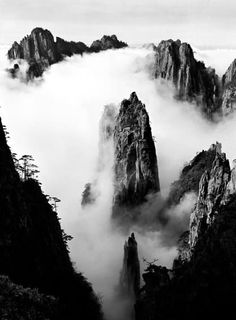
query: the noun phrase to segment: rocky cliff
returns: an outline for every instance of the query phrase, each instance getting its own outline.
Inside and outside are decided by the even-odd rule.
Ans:
[[[8,52],[8,58],[12,60],[23,59],[27,61],[29,65],[28,74],[29,78],[38,77],[42,75],[43,71],[51,65],[59,61],[61,58],[60,54],[57,50],[54,40],[53,36],[50,31],[40,28],[36,28],[32,30],[31,34],[23,38],[20,43],[14,42],[11,48]]]
[[[191,214],[189,229],[181,237],[179,244],[179,254],[178,258],[174,263],[171,280],[162,287],[152,284],[151,291],[144,287],[142,294],[138,300],[136,306],[136,319],[147,319],[151,320],[156,318],[165,320],[174,319],[194,319],[205,318],[212,319],[216,318],[229,317],[234,309],[234,297],[236,289],[236,218],[235,214],[236,206],[235,179],[235,167],[231,170],[225,154],[221,152],[220,144],[217,144],[214,161],[210,167],[205,166],[205,170],[200,179],[198,190],[198,199],[195,208]],[[158,270],[155,271],[156,275]]]
[[[234,60],[231,64],[222,78],[222,89],[223,87],[222,94],[222,111],[223,115],[227,115],[233,112],[236,108],[236,60]]]
[[[116,217],[126,216],[132,217],[133,213],[132,210],[144,202],[149,194],[158,192],[160,189],[156,152],[149,121],[149,117],[144,104],[138,98],[134,91],[129,98],[122,101],[116,121],[114,132],[114,143],[115,151],[114,168],[115,172],[114,185],[114,193],[113,216]]]
[[[184,166],[183,170],[181,171],[179,179],[172,183],[169,194],[167,202],[169,206],[178,204],[185,194],[189,192],[194,192],[198,193],[199,189],[199,183],[201,178],[203,174],[206,170],[210,170],[217,154],[221,148],[221,144],[217,143],[211,146],[207,151],[203,150],[196,155],[188,164]]]
[[[62,60],[66,56],[71,56],[74,54],[80,54],[92,52],[98,52],[102,50],[113,49],[117,49],[127,47],[126,43],[119,41],[115,35],[109,36],[103,36],[101,40],[94,41],[90,47],[81,42],[66,41],[58,37],[57,37],[55,42],[54,38],[50,31],[40,28],[34,28],[32,32],[21,40],[20,43],[14,42],[8,53],[8,58],[11,60],[18,60],[22,59],[26,60],[29,65],[27,73],[29,79],[36,77],[40,77],[49,66]],[[10,71],[12,74],[12,69]]]
[[[137,243],[133,232],[131,235],[125,243],[124,248],[124,252],[123,265],[122,270],[120,276],[120,281],[119,286],[121,291],[123,295],[132,297],[137,298],[139,293],[140,285],[140,265],[138,255],[138,250]]]
[[[13,282],[33,288],[38,288],[42,293],[52,295],[59,299],[60,310],[58,310],[59,317],[52,319],[75,319],[79,315],[85,319],[101,319],[100,307],[90,285],[82,275],[74,271],[67,249],[67,236],[61,228],[57,214],[48,202],[37,181],[33,178],[29,178],[22,180],[16,170],[11,153],[7,144],[3,128],[0,121],[0,274],[8,275]]]
[[[216,155],[211,169],[204,172],[201,178],[199,185],[199,193],[196,207],[192,214],[191,213],[190,226],[189,243],[191,248],[194,248],[199,238],[204,231],[215,221],[215,216],[218,212],[219,207],[224,200],[227,186],[230,180],[230,167],[229,162],[226,158],[226,155],[219,150]]]
[[[219,88],[220,83],[214,69],[205,67],[204,63],[197,61],[194,57],[193,51],[190,45],[186,43],[183,43],[179,40],[175,41],[171,40],[161,41],[156,48],[154,74],[156,78],[161,78],[169,81],[174,85],[176,92],[176,98],[182,100],[196,103],[208,117],[212,117],[212,114],[218,110],[220,106],[219,103],[219,97],[220,93]]]

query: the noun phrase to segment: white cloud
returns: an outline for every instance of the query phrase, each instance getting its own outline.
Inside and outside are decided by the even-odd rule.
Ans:
[[[8,65],[2,56],[0,60],[0,110],[3,122],[7,127],[11,137],[9,143],[15,153],[33,155],[41,171],[40,176],[45,192],[62,200],[59,211],[65,231],[75,237],[71,244],[71,256],[77,263],[78,269],[85,273],[98,291],[102,293],[105,297],[109,296],[114,284],[118,281],[119,273],[122,264],[123,244],[126,236],[111,229],[110,221],[112,194],[112,181],[111,166],[107,166],[100,176],[101,196],[96,205],[85,211],[80,209],[81,194],[86,183],[93,180],[97,168],[99,122],[105,105],[111,103],[119,104],[123,98],[128,98],[131,92],[136,91],[139,97],[145,104],[150,116],[153,135],[155,136],[162,192],[166,193],[171,182],[176,179],[184,163],[192,159],[196,152],[207,148],[218,139],[231,160],[235,158],[236,152],[235,138],[236,134],[235,117],[216,125],[211,124],[202,118],[195,108],[186,103],[178,103],[173,100],[171,88],[151,79],[148,72],[152,66],[153,60],[152,52],[146,49],[138,49],[132,48],[81,56],[75,56],[51,67],[45,74],[43,80],[27,85],[19,81],[8,78],[4,69]],[[162,246],[159,231],[137,232],[136,236],[140,250],[140,256],[150,260],[158,257],[160,262],[170,266],[176,251],[175,247],[168,248]]]

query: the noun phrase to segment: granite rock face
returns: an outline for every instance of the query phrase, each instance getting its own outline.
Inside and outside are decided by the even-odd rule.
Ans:
[[[24,59],[28,62],[29,66],[28,74],[29,78],[41,76],[44,70],[52,64],[57,63],[60,59],[60,55],[57,50],[54,40],[53,36],[50,31],[40,28],[36,28],[32,30],[31,34],[23,38],[19,45],[16,41],[8,52],[8,58],[12,60],[20,59]]]
[[[207,151],[203,150],[196,155],[183,169],[180,175],[179,179],[172,183],[169,194],[167,202],[169,206],[173,205],[177,205],[186,193],[190,192],[194,192],[198,194],[199,188],[199,183],[202,176],[205,171],[211,169],[217,153],[219,152],[221,147],[219,143],[215,143]]]
[[[222,113],[223,115],[227,115],[233,112],[236,108],[236,60],[234,60],[229,67],[226,72],[223,76],[222,81]]]
[[[224,317],[228,318],[234,309],[234,295],[236,288],[236,214],[235,171],[235,161],[231,171],[226,155],[221,152],[221,145],[217,142],[215,150],[215,158],[210,167],[206,167],[200,179],[198,191],[198,199],[194,210],[191,215],[189,229],[181,237],[179,243],[179,253],[178,258],[174,263],[170,282],[165,285],[161,288],[153,282],[149,290],[144,286],[142,293],[136,303],[136,319],[148,320],[161,319],[159,320],[182,319],[197,319],[201,318],[218,319]]]
[[[129,210],[131,210],[137,206],[145,202],[146,198],[149,193],[155,193],[161,190],[160,188],[156,152],[149,121],[149,117],[144,104],[139,100],[135,92],[133,92],[128,100],[122,100],[119,112],[117,117],[114,132],[114,141],[115,151],[114,168],[115,172],[114,185],[115,190],[114,191],[113,214],[114,217],[125,215],[129,215]]]
[[[30,65],[27,74],[29,79],[42,76],[43,72],[51,65],[60,61],[66,56],[71,56],[74,54],[81,54],[85,53],[98,52],[102,50],[123,48],[127,46],[127,44],[121,41],[119,41],[115,35],[109,36],[105,36],[100,40],[94,41],[90,48],[82,42],[66,41],[58,37],[57,37],[55,42],[54,38],[50,31],[40,28],[34,28],[32,32],[21,40],[20,43],[14,42],[8,53],[8,58],[11,60],[18,60],[23,59]]]
[[[131,235],[125,243],[124,247],[124,251],[123,266],[120,276],[120,287],[122,294],[137,298],[139,293],[140,285],[140,265],[138,255],[138,248],[134,233],[131,234]]]
[[[190,164],[190,167],[193,166],[195,170],[190,170],[186,176],[182,174],[182,178],[173,184],[172,189],[172,196],[171,200],[175,200],[175,204],[180,200],[179,191],[181,196],[182,192],[186,192],[186,188],[181,188],[188,181],[190,182],[189,189],[194,191],[199,195],[193,212],[191,213],[190,220],[189,230],[183,233],[180,238],[178,244],[178,251],[179,253],[177,261],[183,262],[190,259],[190,258],[198,239],[213,222],[215,218],[216,208],[222,203],[226,201],[228,197],[235,189],[234,173],[235,169],[233,168],[231,173],[229,162],[226,158],[225,154],[221,152],[221,144],[217,142],[218,143],[212,145],[208,151],[203,151],[194,158]],[[188,167],[188,166],[184,168],[183,173]]]
[[[185,101],[193,102],[200,106],[201,110],[209,117],[211,117],[213,113],[217,111],[219,107],[219,81],[214,69],[210,68],[206,68],[202,62],[197,61],[194,57],[193,51],[190,45],[186,43],[183,43],[179,40],[176,41],[170,40],[161,41],[159,45],[155,48],[156,54],[155,60],[154,75],[157,78],[161,78],[170,81],[174,86],[176,90],[176,98]]]
[[[224,201],[227,188],[231,175],[229,162],[226,158],[226,155],[219,150],[216,155],[214,162],[213,162],[211,170],[206,170],[202,176],[200,181],[199,188],[199,193],[196,207],[191,215],[190,222],[190,231],[189,238],[190,248],[194,248],[197,242],[199,237],[214,221],[219,207],[222,201]]]
[[[38,182],[34,178],[21,179],[16,169],[11,152],[7,144],[3,128],[0,120],[0,274],[7,275],[13,282],[27,287],[38,288],[41,293],[52,295],[59,299],[60,310],[58,310],[58,317],[51,319],[76,319],[79,313],[83,319],[102,319],[99,303],[90,285],[80,273],[76,273],[71,262],[67,246],[67,236],[61,228],[57,214],[48,202],[47,197],[43,193]]]

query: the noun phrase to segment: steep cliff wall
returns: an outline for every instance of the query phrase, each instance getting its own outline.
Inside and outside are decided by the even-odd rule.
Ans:
[[[170,40],[162,41],[155,49],[156,53],[154,74],[156,78],[162,78],[171,82],[174,86],[176,90],[176,98],[182,100],[196,103],[208,117],[212,117],[212,113],[218,110],[220,106],[218,101],[220,92],[219,91],[219,81],[214,69],[205,67],[204,63],[195,60],[192,48],[189,44],[183,43],[179,40],[176,41]]]
[[[114,166],[115,171],[114,186],[114,194],[113,217],[127,215],[132,216],[132,209],[137,206],[143,203],[149,193],[155,193],[161,190],[160,189],[156,152],[149,121],[149,117],[144,104],[139,100],[135,92],[133,92],[128,100],[122,100],[119,113],[116,119],[114,134],[115,155]]]
[[[236,287],[236,218],[235,167],[230,171],[229,163],[224,153],[221,152],[220,143],[218,146],[212,166],[204,171],[200,180],[198,191],[198,198],[195,209],[192,213],[189,228],[180,238],[179,247],[179,254],[178,258],[175,262],[170,283],[161,288],[156,285],[151,286],[151,291],[146,289],[144,285],[143,293],[138,300],[136,306],[136,319],[148,320],[161,319],[165,320],[176,319],[200,319],[198,318],[218,319],[224,317],[228,318],[234,309],[234,298]]]
[[[229,67],[226,72],[223,76],[222,81],[222,85],[223,89],[222,92],[222,111],[223,115],[227,115],[233,112],[236,108],[236,60],[234,60]]]
[[[0,274],[8,275],[15,283],[34,288],[38,288],[43,293],[53,295],[59,299],[60,310],[58,319],[75,319],[79,315],[85,319],[101,319],[100,307],[90,285],[82,275],[74,271],[67,249],[66,236],[61,228],[57,214],[51,207],[36,180],[29,178],[22,181],[19,176],[15,168],[11,153],[7,145],[1,122],[0,123]]]
[[[40,28],[36,28],[32,30],[31,34],[23,38],[20,43],[14,42],[11,48],[8,52],[8,58],[12,60],[23,59],[27,61],[29,65],[28,74],[29,78],[38,77],[42,75],[43,71],[51,65],[59,61],[61,58],[60,54],[57,50],[54,40],[53,36],[50,31]]]

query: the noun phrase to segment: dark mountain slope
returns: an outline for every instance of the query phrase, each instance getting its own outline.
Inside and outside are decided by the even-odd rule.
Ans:
[[[78,316],[84,319],[101,319],[101,315],[100,306],[94,293],[90,285],[82,275],[74,271],[68,253],[65,236],[60,226],[58,218],[56,213],[49,204],[37,181],[30,178],[23,181],[20,179],[14,165],[11,153],[7,145],[1,122],[0,123],[0,274],[8,275],[15,283],[34,288],[39,288],[40,292],[52,295],[59,299],[60,313],[59,311],[60,319],[77,319]]]

